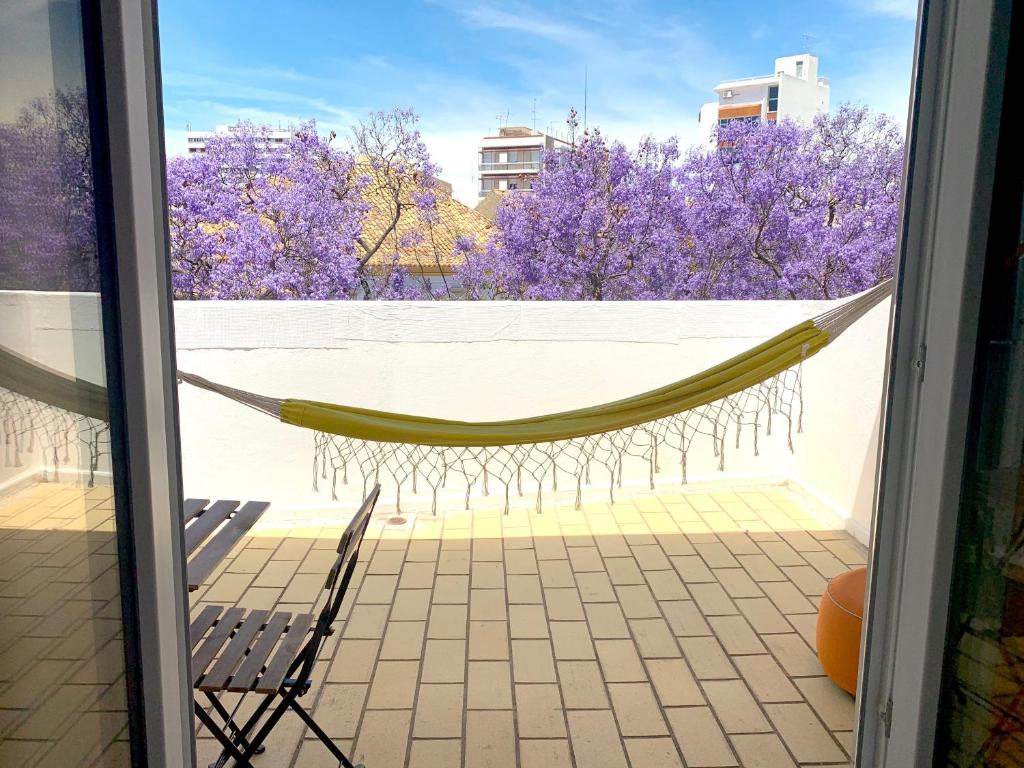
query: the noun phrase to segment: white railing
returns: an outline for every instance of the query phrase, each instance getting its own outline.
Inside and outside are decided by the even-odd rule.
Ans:
[[[479,172],[518,171],[540,172],[540,161],[523,161],[521,162],[481,162],[479,165]]]

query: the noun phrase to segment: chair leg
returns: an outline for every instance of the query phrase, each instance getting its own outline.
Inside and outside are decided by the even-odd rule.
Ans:
[[[305,723],[317,736],[322,743],[327,747],[334,757],[340,761],[344,768],[356,768],[346,755],[342,752],[328,735],[316,722],[313,718],[297,701],[293,700],[289,705]]]
[[[247,756],[240,751],[237,746],[221,729],[210,715],[200,706],[198,702],[194,702],[195,713],[198,718],[222,745],[224,749],[214,765],[223,766],[228,755],[235,759],[237,768],[254,768]]]
[[[239,732],[246,735],[250,734],[256,726],[258,722],[273,701],[280,692],[266,695],[243,725],[239,727]],[[262,754],[265,750],[265,735],[261,738],[250,740],[257,745],[252,754]]]
[[[245,748],[249,748],[249,743],[245,737],[245,732],[235,723],[232,715],[212,692],[204,692],[214,708],[223,719],[227,728],[233,733],[238,744]],[[262,754],[265,750],[265,746],[261,744],[256,747],[255,754]]]
[[[248,734],[258,720],[260,715],[269,707],[270,701],[279,694],[284,698],[272,712],[251,740],[251,744],[243,753],[247,761],[255,753],[256,745],[261,745],[276,725],[297,694],[297,690],[293,689],[284,694],[280,690],[275,694],[270,694],[243,727],[243,731]]]

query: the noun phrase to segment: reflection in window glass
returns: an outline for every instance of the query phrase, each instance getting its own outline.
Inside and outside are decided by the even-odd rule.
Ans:
[[[16,0],[0,4],[0,263],[0,439],[4,456],[0,466],[0,765],[116,766],[129,764],[117,544],[106,419],[107,409],[90,136],[79,3],[63,0]]]
[[[979,339],[979,376],[974,385],[972,426],[966,454],[954,578],[953,603],[947,640],[947,665],[939,737],[948,740],[943,750],[949,766],[1019,766],[1024,764],[1024,267],[1024,230],[1018,230],[1017,243],[1005,243],[988,265]]]

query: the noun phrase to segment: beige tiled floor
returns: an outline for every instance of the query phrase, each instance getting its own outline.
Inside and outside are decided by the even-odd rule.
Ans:
[[[119,592],[113,505],[109,486],[86,489],[60,483],[35,483],[0,496],[0,766],[120,766],[129,764]]]
[[[305,703],[340,745],[369,768],[625,767],[847,765],[852,741],[853,700],[823,676],[813,650],[816,605],[827,578],[864,562],[864,550],[843,532],[824,527],[797,497],[781,486],[750,489],[621,495],[616,504],[588,502],[583,511],[555,503],[538,515],[531,509],[458,511],[410,516],[403,527],[372,526],[338,632]],[[299,611],[313,608],[344,521],[326,512],[280,514],[272,510],[219,570],[211,584],[193,595],[193,611],[212,601]],[[280,725],[258,762],[264,765],[332,766],[327,751],[289,716]],[[212,758],[217,745],[202,731],[199,738],[200,765]],[[374,519],[394,514],[382,505]]]

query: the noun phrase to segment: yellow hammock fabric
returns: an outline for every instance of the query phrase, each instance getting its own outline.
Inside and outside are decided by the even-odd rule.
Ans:
[[[108,417],[107,391],[104,386],[75,377],[41,364],[10,349],[0,347],[0,388],[6,389],[17,394],[66,411],[100,421],[106,421]]]
[[[710,404],[767,380],[817,353],[860,317],[892,292],[891,280],[886,280],[873,288],[848,299],[820,315],[784,331],[757,346],[698,374],[650,391],[613,402],[563,412],[509,420],[470,422],[402,414],[301,399],[274,399],[213,383],[196,375],[179,372],[180,380],[221,394],[279,418],[282,422],[324,433],[366,441],[442,447],[490,447],[524,445],[574,439],[624,429]]]
[[[286,399],[281,403],[280,420],[286,423],[327,433],[369,441],[445,447],[490,447],[552,442],[614,431],[699,407],[736,393],[776,375],[814,354],[830,342],[829,334],[808,320],[741,354],[705,371],[666,386],[614,402],[559,413],[500,421],[468,422],[400,414],[299,399]]]

